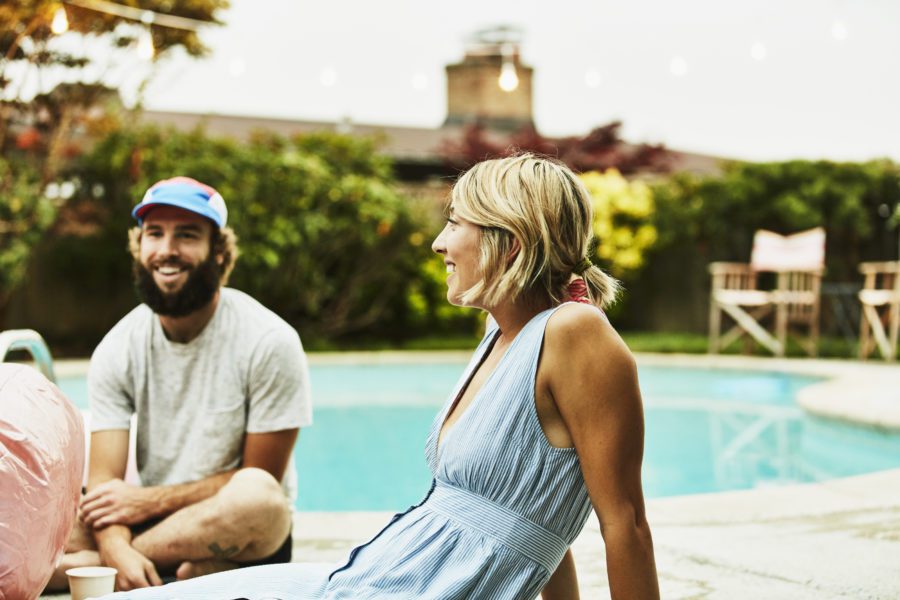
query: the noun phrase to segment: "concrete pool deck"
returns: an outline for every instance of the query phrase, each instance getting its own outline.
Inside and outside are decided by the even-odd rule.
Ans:
[[[876,473],[818,483],[648,500],[647,511],[653,532],[662,598],[724,600],[759,599],[811,600],[900,598],[900,468]],[[811,359],[776,359],[738,356],[670,355],[637,355],[639,365],[681,366],[778,371],[826,377],[825,381],[808,386],[799,393],[798,403],[813,414],[891,430],[900,430],[900,366],[884,363]],[[296,513],[294,561],[340,563],[351,549],[381,529],[392,513],[303,513]],[[573,546],[584,599],[608,597],[602,539],[594,516]],[[412,362],[412,353],[311,354],[310,363],[365,362]],[[468,360],[469,352],[416,353],[415,361],[440,362]],[[57,375],[84,373],[84,362],[60,361]],[[69,596],[60,594],[43,597],[61,600]]]
[[[774,600],[891,599],[900,597],[900,469],[822,483],[649,500],[648,515],[653,532],[662,598],[677,600]],[[387,522],[392,513],[303,513],[295,513],[294,561],[340,563],[355,545],[365,541]],[[608,597],[602,537],[594,517],[573,545],[583,599]],[[69,598],[67,594],[46,595],[47,599],[61,600]]]

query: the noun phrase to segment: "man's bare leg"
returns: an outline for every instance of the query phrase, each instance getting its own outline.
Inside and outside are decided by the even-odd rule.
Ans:
[[[167,570],[177,569],[176,576],[183,578],[234,568],[244,562],[262,559],[274,554],[285,541],[291,526],[291,509],[279,483],[267,472],[257,468],[240,469],[215,495],[196,504],[183,508],[134,538],[132,542],[134,548],[149,558],[159,568]]]
[[[64,572],[70,568],[85,566],[99,566],[101,562],[93,537],[81,521],[76,519],[65,548],[65,553],[53,573],[45,589],[47,591],[68,591],[68,579]]]

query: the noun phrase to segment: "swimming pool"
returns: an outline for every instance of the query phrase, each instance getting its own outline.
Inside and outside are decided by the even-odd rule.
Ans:
[[[900,435],[814,418],[794,405],[795,392],[820,378],[773,372],[677,367],[641,366],[639,370],[646,415],[646,444],[643,479],[648,498],[741,489],[797,482],[818,481],[900,466]],[[464,368],[461,362],[435,364],[312,364],[311,375],[315,403],[314,426],[303,430],[295,450],[299,488],[298,510],[314,511],[399,510],[420,500],[431,481],[422,450],[432,419]],[[84,377],[60,379],[60,387],[80,408],[88,407]]]

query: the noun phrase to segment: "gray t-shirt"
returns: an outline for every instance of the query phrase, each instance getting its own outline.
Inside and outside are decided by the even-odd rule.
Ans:
[[[223,287],[214,316],[199,335],[187,344],[168,341],[158,318],[147,305],[139,305],[114,326],[97,347],[91,359],[88,380],[91,431],[130,429],[132,415],[137,415],[136,462],[143,485],[167,485],[194,481],[241,466],[244,433],[262,433],[308,426],[312,421],[307,361],[297,331],[246,293]],[[296,475],[292,459],[281,482],[291,500],[296,498]]]

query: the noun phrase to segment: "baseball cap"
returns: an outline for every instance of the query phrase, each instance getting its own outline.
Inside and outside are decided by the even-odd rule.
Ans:
[[[224,227],[227,221],[227,210],[223,198],[215,189],[192,178],[180,176],[159,181],[149,188],[141,201],[132,211],[132,216],[141,224],[146,213],[155,206],[162,205],[170,205],[190,211],[210,219],[219,227]]]

